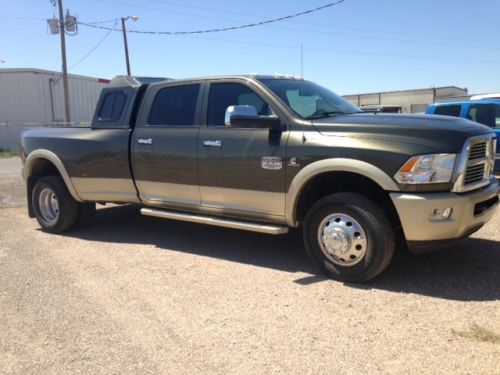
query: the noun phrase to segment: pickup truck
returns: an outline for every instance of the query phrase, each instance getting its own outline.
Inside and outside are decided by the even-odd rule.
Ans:
[[[309,81],[278,76],[251,75],[177,80],[146,81],[130,76],[118,76],[102,91],[90,128],[28,129],[22,135],[23,176],[26,182],[29,216],[36,218],[43,231],[55,233],[71,230],[95,210],[95,203],[138,204],[143,215],[207,224],[276,235],[285,233],[291,228],[301,228],[306,251],[317,266],[330,277],[343,281],[364,282],[380,274],[388,265],[399,242],[418,252],[428,246],[468,236],[479,229],[491,218],[498,203],[498,183],[492,174],[496,142],[495,134],[489,128],[464,119],[439,116],[364,113],[329,90]]]
[[[477,100],[472,100],[441,103],[436,103],[429,105],[426,111],[427,114],[444,115],[466,118],[492,128],[495,132],[498,140],[500,133],[500,100],[486,98],[481,100],[481,95],[476,95]],[[500,150],[497,150],[494,172],[500,174]],[[491,97],[496,94],[490,94]]]

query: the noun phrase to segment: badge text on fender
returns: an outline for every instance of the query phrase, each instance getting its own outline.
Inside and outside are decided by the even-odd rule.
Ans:
[[[261,166],[263,169],[274,170],[278,170],[282,169],[282,162],[281,158],[277,157],[262,157],[261,160]]]

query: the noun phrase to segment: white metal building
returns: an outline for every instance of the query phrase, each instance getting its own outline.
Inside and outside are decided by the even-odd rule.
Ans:
[[[429,104],[437,102],[443,102],[455,100],[468,100],[470,96],[467,89],[454,86],[446,86],[444,87],[437,87],[421,89],[396,91],[348,95],[342,96],[347,100],[358,107],[367,106],[376,106],[385,105],[402,107],[403,112],[408,113],[423,113]]]
[[[64,124],[65,120],[63,85],[62,74],[57,72],[31,68],[27,69],[21,68],[19,69],[0,69],[0,149],[14,149],[18,147],[20,130],[25,127],[60,125]],[[110,80],[69,74],[68,79],[71,120],[71,125],[84,125],[90,122],[101,90]]]

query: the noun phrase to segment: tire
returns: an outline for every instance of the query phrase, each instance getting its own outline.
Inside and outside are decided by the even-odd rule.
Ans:
[[[82,202],[84,203],[79,203],[79,215],[77,225],[79,227],[84,227],[90,225],[95,217],[96,211],[96,203],[94,202]]]
[[[323,272],[333,279],[351,282],[365,282],[380,274],[389,264],[393,256],[395,247],[395,236],[389,220],[383,212],[374,202],[362,195],[354,193],[337,193],[328,196],[318,201],[311,207],[306,216],[303,227],[303,234],[306,250],[315,265]]]
[[[43,231],[51,233],[60,233],[69,230],[75,226],[79,217],[79,205],[70,194],[62,178],[57,176],[49,176],[41,178],[36,182],[32,192],[32,199],[33,211],[37,220]]]

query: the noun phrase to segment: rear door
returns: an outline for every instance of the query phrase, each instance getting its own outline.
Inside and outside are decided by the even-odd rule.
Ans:
[[[149,205],[172,207],[191,207],[200,205],[200,197],[197,174],[197,140],[199,127],[197,120],[200,104],[201,85],[197,83],[172,85],[172,84],[153,86],[148,91],[132,137],[132,164],[134,176],[140,198],[145,203]]]

